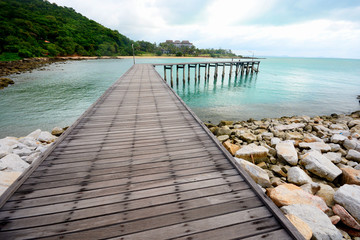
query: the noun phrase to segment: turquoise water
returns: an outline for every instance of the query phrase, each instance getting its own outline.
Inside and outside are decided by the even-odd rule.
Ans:
[[[219,78],[215,80],[211,71],[209,82],[204,82],[204,68],[202,72],[200,82],[195,83],[193,69],[190,74],[192,78],[189,84],[182,85],[182,70],[179,71],[180,80],[177,86],[175,82],[174,88],[178,94],[187,104],[202,120],[207,121],[217,122],[221,119],[238,120],[245,120],[249,118],[261,119],[267,117],[275,117],[295,115],[318,115],[336,113],[347,113],[360,109],[356,96],[360,94],[360,60],[340,59],[282,58],[270,58],[261,60],[260,70],[258,74],[234,78],[234,73],[229,80],[229,67],[226,68],[225,78],[221,79],[222,67],[219,68]],[[45,67],[45,71],[36,70],[29,73],[11,76],[17,84],[0,91],[0,138],[7,136],[23,136],[36,129],[50,130],[55,126],[66,126],[70,125],[110,86],[132,65],[132,59],[106,59],[101,60],[71,61],[64,63],[58,63]],[[146,63],[193,62],[210,61],[210,59],[137,59],[137,63]],[[157,67],[158,72],[163,76],[163,67]],[[174,81],[176,82],[175,70]]]

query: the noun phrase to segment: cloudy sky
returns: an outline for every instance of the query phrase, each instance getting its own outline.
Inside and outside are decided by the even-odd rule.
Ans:
[[[94,20],[109,28],[117,30],[133,40],[144,40],[159,43],[169,39],[190,40],[197,48],[217,48],[230,49],[237,54],[250,55],[254,52],[255,56],[287,56],[360,58],[360,0],[218,0],[50,0],[58,5],[70,7],[89,18]]]

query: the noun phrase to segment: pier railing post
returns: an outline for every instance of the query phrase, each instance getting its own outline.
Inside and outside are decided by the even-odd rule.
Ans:
[[[172,65],[170,65],[171,73],[171,87],[173,87],[173,70]]]

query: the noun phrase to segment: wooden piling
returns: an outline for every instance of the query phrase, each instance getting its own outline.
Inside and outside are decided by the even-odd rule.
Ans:
[[[229,74],[229,78],[231,78],[232,73],[233,63],[230,63],[230,69]]]
[[[170,70],[171,68],[171,87],[173,87],[173,71],[172,64]]]
[[[195,84],[197,81],[197,64],[195,64]]]
[[[176,67],[176,76],[177,74],[176,81],[177,86],[179,83],[179,77],[178,68],[179,68],[177,64]]]
[[[166,65],[164,65],[164,77],[165,83],[167,79],[166,76]]]
[[[188,83],[190,83],[190,64],[188,64]]]
[[[240,63],[236,63],[235,76],[236,78],[238,75],[239,67]]]

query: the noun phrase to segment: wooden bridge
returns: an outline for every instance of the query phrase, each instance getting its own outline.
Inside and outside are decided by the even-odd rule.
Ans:
[[[65,132],[45,155],[31,166],[7,191],[0,199],[1,208],[0,213],[0,239],[188,239],[303,239],[296,230],[246,173],[235,165],[232,158],[223,148],[200,121],[164,81],[151,65],[135,65],[112,86]]]

